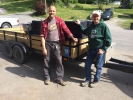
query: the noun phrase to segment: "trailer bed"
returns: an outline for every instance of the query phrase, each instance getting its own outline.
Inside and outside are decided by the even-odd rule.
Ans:
[[[0,40],[5,41],[13,41],[19,43],[24,43],[30,48],[31,52],[39,53],[42,54],[42,48],[40,44],[41,44],[41,39],[39,35],[33,34],[26,34],[28,33],[24,31],[23,28],[19,27],[14,27],[16,28],[12,28],[0,29]],[[64,62],[65,61],[70,61],[74,60],[78,58],[82,55],[86,54],[88,50],[88,41],[89,41],[87,37],[83,37],[85,38],[79,38],[77,43],[76,43],[71,40],[70,39],[66,41],[66,45],[61,45],[61,49]]]

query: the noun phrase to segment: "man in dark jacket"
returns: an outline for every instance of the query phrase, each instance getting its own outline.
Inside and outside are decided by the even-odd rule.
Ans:
[[[88,85],[93,88],[94,87],[95,87],[100,80],[101,73],[102,71],[102,67],[104,63],[105,55],[106,50],[110,47],[111,43],[112,39],[111,41],[111,36],[110,31],[106,24],[105,24],[101,18],[101,13],[98,11],[94,11],[92,15],[92,24],[87,28],[86,29],[81,25],[79,20],[78,19],[75,23],[79,25],[80,25],[81,28],[85,35],[87,35],[89,39],[89,49],[87,54],[87,58],[85,64],[85,74],[86,80],[80,85],[84,86]],[[96,74],[94,75],[94,79],[92,83],[91,80],[91,66],[93,62],[93,61],[96,57],[96,61],[95,65],[96,69]]]
[[[45,78],[46,78],[44,83],[47,85],[51,84],[50,83],[50,67],[49,63],[52,58],[50,57],[53,56],[54,56],[54,60],[56,61],[55,68],[56,66],[56,75],[57,75],[55,80],[61,85],[64,86],[67,84],[63,81],[64,72],[64,68],[62,64],[62,58],[61,51],[60,42],[63,44],[65,44],[65,38],[64,34],[67,34],[68,38],[70,38],[75,42],[77,42],[77,38],[74,38],[74,37],[62,19],[54,15],[56,15],[56,10],[55,6],[50,6],[49,9],[49,17],[42,22],[41,33],[40,37],[41,35],[42,46],[42,50],[45,57],[44,58],[44,68]]]

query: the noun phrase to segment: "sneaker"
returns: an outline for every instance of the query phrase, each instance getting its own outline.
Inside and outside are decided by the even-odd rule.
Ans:
[[[93,88],[97,86],[99,82],[92,82],[90,85],[91,88]]]
[[[50,83],[50,79],[47,79],[44,81],[45,85],[49,85]]]
[[[82,82],[81,85],[83,87],[87,86],[87,84],[88,86],[90,82],[86,81],[84,82]]]
[[[63,80],[56,80],[57,84],[59,84],[63,86],[67,85],[66,84]]]

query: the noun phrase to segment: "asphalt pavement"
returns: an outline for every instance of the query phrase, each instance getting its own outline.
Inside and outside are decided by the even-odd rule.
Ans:
[[[65,86],[61,86],[55,83],[54,80],[56,75],[53,69],[52,71],[51,84],[49,85],[44,85],[43,59],[43,56],[41,55],[34,54],[29,57],[29,61],[23,65],[15,63],[13,59],[6,58],[3,54],[1,48],[1,44],[0,46],[0,100],[133,100],[133,74],[131,74],[111,69],[105,68],[104,67],[102,72],[101,79],[101,80],[97,87],[93,88],[85,87],[81,87],[80,84],[85,79],[84,76],[84,63],[78,63],[80,62],[72,63],[62,63],[64,64],[65,72],[64,79],[67,83],[67,85]],[[108,26],[110,29],[113,41],[114,42],[116,42],[115,51],[113,57],[122,60],[133,63],[133,30],[125,29],[122,28],[116,25],[117,22],[122,20],[116,18],[114,18],[110,20],[105,22]],[[30,17],[30,13],[26,12],[28,13],[26,13],[11,15],[9,16],[14,16],[19,17],[21,23],[22,22],[29,22],[33,20],[41,20],[34,18]],[[93,65],[92,67],[92,72],[93,76],[95,73],[95,69]],[[53,66],[52,70],[53,68],[54,70],[54,64]]]

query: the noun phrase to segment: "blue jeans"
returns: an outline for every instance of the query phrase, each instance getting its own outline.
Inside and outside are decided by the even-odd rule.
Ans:
[[[93,62],[93,61],[96,57],[95,68],[96,66],[96,74],[94,76],[94,81],[98,81],[96,82],[100,81],[100,77],[101,75],[102,69],[104,62],[105,57],[105,53],[101,54],[98,54],[99,49],[92,49],[94,50],[89,50],[87,54],[87,58],[85,62],[85,73],[86,81],[91,82],[91,66]]]

